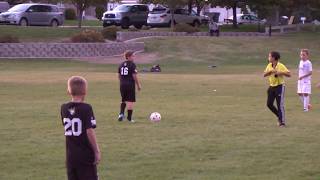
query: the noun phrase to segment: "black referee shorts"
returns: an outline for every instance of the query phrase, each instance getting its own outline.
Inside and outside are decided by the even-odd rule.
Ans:
[[[120,86],[120,91],[122,99],[122,102],[127,102],[125,101],[132,102],[136,102],[135,91],[135,84],[123,84],[121,85]]]
[[[98,180],[99,178],[98,179],[97,169],[96,165],[87,165],[89,166],[84,166],[74,167],[68,166],[67,169],[68,180]]]

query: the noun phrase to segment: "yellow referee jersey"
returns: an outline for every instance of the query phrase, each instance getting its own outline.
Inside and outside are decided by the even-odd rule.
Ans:
[[[276,78],[275,74],[271,74],[269,77],[269,82],[270,86],[274,87],[285,83],[284,78],[283,76],[277,76]],[[264,73],[268,72],[272,70],[275,70],[279,72],[289,72],[289,71],[286,67],[286,66],[279,62],[278,62],[275,68],[272,67],[272,63],[269,63],[266,68],[264,72],[266,72]]]

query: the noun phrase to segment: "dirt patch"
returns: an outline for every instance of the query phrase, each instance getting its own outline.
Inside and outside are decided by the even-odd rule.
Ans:
[[[73,60],[89,62],[89,63],[106,64],[117,64],[121,63],[124,59],[122,55],[116,55],[118,56],[102,57],[95,57],[83,58],[73,59]],[[136,53],[134,57],[134,62],[137,64],[146,64],[151,63],[157,60],[158,60],[158,55],[155,53]]]

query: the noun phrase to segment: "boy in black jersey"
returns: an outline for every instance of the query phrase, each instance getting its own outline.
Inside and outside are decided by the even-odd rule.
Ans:
[[[141,86],[138,80],[137,73],[139,71],[137,71],[135,63],[133,61],[133,51],[127,51],[123,54],[126,60],[119,65],[118,70],[118,75],[120,82],[120,91],[122,99],[120,107],[120,111],[118,119],[120,121],[122,121],[124,117],[124,113],[126,106],[128,115],[127,118],[129,122],[136,122],[132,119],[133,109],[133,105],[136,100],[135,95],[135,85],[137,85],[137,89],[140,91],[141,90]]]
[[[67,172],[68,180],[98,180],[97,169],[97,165],[101,158],[99,147],[97,143],[94,128],[96,128],[96,122],[91,105],[84,103],[84,99],[87,92],[87,81],[83,77],[77,76],[72,76],[68,81],[68,93],[72,98],[71,102],[66,103],[61,106],[61,115],[62,123],[64,127],[66,139],[66,160]]]

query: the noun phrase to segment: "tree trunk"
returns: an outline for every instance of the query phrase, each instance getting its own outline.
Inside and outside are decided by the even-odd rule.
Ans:
[[[193,0],[189,0],[188,3],[188,8],[189,14],[191,14],[193,2]]]
[[[175,25],[174,18],[174,11],[173,7],[170,11],[171,15],[171,29],[173,30]]]
[[[197,14],[199,16],[202,9],[201,2],[198,0],[196,0]]]
[[[78,28],[81,28],[82,26],[82,17],[83,11],[80,7],[80,9],[78,9],[79,14],[78,15]]]
[[[280,16],[279,7],[276,7],[275,10],[275,23],[277,27],[279,24]]]
[[[232,9],[233,9],[233,26],[234,28],[238,28],[237,17],[237,2],[234,2]]]

